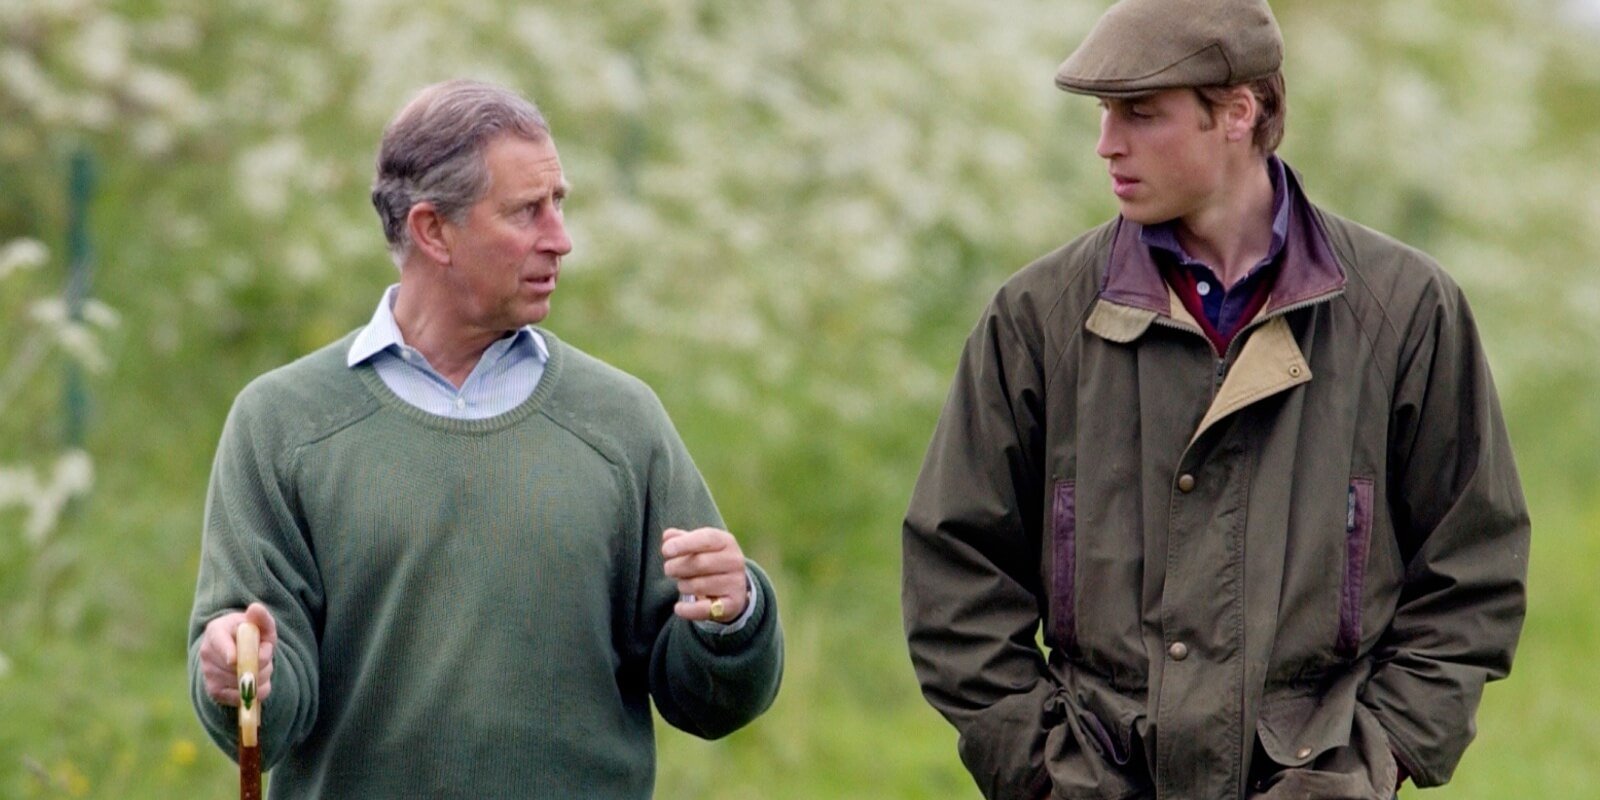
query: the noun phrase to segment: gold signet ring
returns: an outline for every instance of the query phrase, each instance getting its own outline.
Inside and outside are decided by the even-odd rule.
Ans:
[[[711,600],[709,610],[709,616],[712,621],[721,621],[724,616],[725,611],[723,599],[719,597]]]

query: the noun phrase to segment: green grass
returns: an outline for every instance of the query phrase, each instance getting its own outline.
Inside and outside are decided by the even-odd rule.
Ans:
[[[14,537],[0,537],[0,650],[12,659],[0,692],[0,798],[101,797],[146,798],[225,796],[233,790],[231,763],[205,739],[188,705],[184,675],[184,626],[195,570],[203,487],[221,407],[164,413],[160,395],[116,402],[102,385],[100,426],[92,444],[99,460],[99,485],[39,552]],[[789,641],[785,687],[773,709],[753,726],[719,742],[704,743],[663,727],[660,732],[659,797],[936,798],[977,796],[956,757],[954,732],[919,698],[901,636],[898,607],[898,520],[905,488],[877,503],[847,500],[823,513],[789,509],[794,520],[821,527],[795,539],[808,551],[829,546],[835,554],[794,568],[782,532],[762,528],[764,511],[748,504],[729,470],[737,466],[732,445],[710,433],[716,426],[681,408],[691,444],[723,492],[725,511],[746,531],[750,552],[772,567]],[[1488,688],[1479,719],[1479,735],[1450,786],[1427,795],[1449,798],[1578,797],[1600,782],[1600,685],[1593,678],[1592,655],[1600,650],[1600,585],[1592,578],[1600,563],[1600,505],[1593,496],[1575,495],[1540,455],[1564,452],[1559,441],[1520,441],[1519,446],[1535,522],[1530,611],[1513,675]],[[919,456],[915,431],[932,420],[910,421],[883,480],[910,482]],[[763,461],[776,485],[792,479],[778,459]]]

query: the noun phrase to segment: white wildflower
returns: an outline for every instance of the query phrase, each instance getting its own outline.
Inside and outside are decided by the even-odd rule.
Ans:
[[[34,546],[40,545],[56,525],[67,504],[74,498],[87,494],[93,483],[92,463],[86,452],[79,450],[72,450],[60,456],[55,464],[48,482],[39,486],[39,491],[32,499],[29,518],[24,531],[25,538]]]
[[[96,299],[89,299],[83,306],[83,317],[86,322],[102,329],[112,329],[120,325],[120,316],[115,310],[105,303]]]
[[[80,323],[69,323],[55,329],[56,342],[66,354],[90,372],[97,373],[103,371],[107,365],[107,361],[92,331],[86,326]]]
[[[171,125],[154,118],[146,118],[133,125],[130,138],[132,146],[139,154],[149,157],[164,155],[172,149],[176,139],[175,133]]]
[[[191,248],[203,243],[207,236],[207,226],[200,216],[189,213],[175,213],[162,219],[165,232],[172,242],[182,247]]]
[[[226,301],[224,288],[215,276],[207,274],[197,274],[189,281],[186,294],[188,302],[203,312],[210,314],[219,311]]]
[[[93,17],[80,28],[70,45],[70,51],[81,73],[95,83],[106,84],[126,72],[129,66],[129,31],[123,20],[112,15],[101,15]]]
[[[284,270],[290,279],[299,284],[308,285],[322,278],[327,272],[325,260],[317,248],[304,241],[297,241],[287,246],[284,254],[283,263]]]
[[[248,209],[262,214],[275,215],[282,214],[287,208],[297,173],[305,162],[305,147],[299,139],[285,135],[243,152],[236,163],[236,169],[239,175],[239,196]]]
[[[752,403],[751,393],[747,383],[722,368],[701,377],[699,386],[704,398],[711,406],[726,411],[731,411],[749,408]]]
[[[32,471],[22,468],[0,465],[0,509],[26,505],[29,499],[38,494],[38,481]]]
[[[93,464],[87,453],[81,450],[71,450],[59,456],[52,467],[46,480],[41,480],[34,470],[24,467],[0,467],[0,509],[19,506],[27,511],[27,519],[23,532],[26,541],[37,548],[58,523],[60,515],[70,500],[88,493],[93,483]]]
[[[1581,23],[1593,26],[1600,30],[1600,0],[1568,0],[1565,9],[1572,17]]]
[[[193,91],[187,82],[172,73],[150,67],[141,67],[128,74],[124,86],[130,98],[141,105],[168,113],[177,113],[190,106],[196,101]]]
[[[47,331],[51,339],[70,357],[93,373],[105,369],[106,360],[90,327],[83,322],[71,319],[67,304],[59,298],[48,298],[32,302],[29,312],[32,319]],[[92,302],[85,305],[85,318],[92,314],[97,323],[110,320],[114,323],[115,314],[106,306]]]
[[[7,49],[0,52],[0,86],[7,90],[12,96],[26,105],[37,105],[56,95],[56,91],[39,65],[31,56],[20,50]]]
[[[601,91],[609,100],[612,108],[619,112],[636,112],[644,105],[645,95],[640,83],[638,72],[629,59],[618,56],[605,59],[600,69],[599,84]]]
[[[567,39],[557,19],[548,9],[531,6],[523,6],[516,11],[509,22],[509,30],[533,52],[544,53],[560,50]]]
[[[66,324],[68,317],[67,307],[65,301],[59,298],[45,298],[33,302],[29,308],[29,315],[35,322],[44,327],[51,328]]]
[[[36,239],[24,238],[12,241],[0,248],[0,279],[5,279],[10,273],[37,268],[46,262],[49,254],[47,248]]]
[[[200,32],[198,24],[193,18],[178,14],[163,19],[147,22],[140,27],[138,38],[141,43],[157,50],[178,51],[192,50],[199,42]]]
[[[363,261],[375,258],[384,251],[385,243],[382,235],[380,223],[370,209],[358,215],[358,219],[346,220],[345,223],[332,225],[327,233],[330,250],[338,260],[358,260]]]
[[[99,94],[84,94],[77,97],[72,104],[74,120],[86,129],[101,131],[109,129],[116,120],[116,108],[109,98]]]
[[[58,459],[54,467],[51,483],[52,490],[70,496],[86,494],[92,487],[94,476],[92,460],[86,451],[75,449],[62,454]]]

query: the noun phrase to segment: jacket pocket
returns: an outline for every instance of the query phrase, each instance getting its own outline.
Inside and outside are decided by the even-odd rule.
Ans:
[[[1339,630],[1335,651],[1341,657],[1353,659],[1359,654],[1362,637],[1362,601],[1371,539],[1374,483],[1372,478],[1352,478],[1348,488],[1345,523],[1346,540],[1344,577],[1341,585]]]
[[[1253,800],[1384,800],[1392,796],[1397,773],[1393,757],[1388,750],[1388,738],[1370,711],[1352,698],[1344,687],[1337,687],[1331,695],[1308,694],[1264,699],[1257,730],[1258,741],[1270,764],[1253,764],[1247,797]]]
[[[1074,480],[1057,480],[1053,490],[1051,520],[1051,537],[1053,552],[1053,572],[1050,590],[1052,625],[1055,641],[1069,653],[1077,651],[1075,604],[1076,553],[1075,484]]]
[[[1127,800],[1131,798],[1153,796],[1144,744],[1136,732],[1135,720],[1140,714],[1139,708],[1129,708],[1108,697],[1085,694],[1074,697],[1071,689],[1062,689],[1056,697],[1062,721],[1047,735],[1045,756],[1052,786],[1051,797],[1073,800]]]

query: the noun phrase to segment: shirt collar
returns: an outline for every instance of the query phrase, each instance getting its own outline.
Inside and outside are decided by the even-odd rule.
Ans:
[[[347,367],[355,367],[369,360],[381,352],[392,349],[398,353],[406,344],[393,316],[393,306],[398,294],[399,284],[393,284],[386,289],[369,322],[356,336],[347,353]],[[541,362],[549,362],[549,353],[546,341],[530,326],[525,326],[516,330],[509,338],[503,337],[491,345],[491,349],[505,342],[501,352],[509,351],[514,348],[531,350]]]
[[[1288,235],[1289,223],[1289,198],[1285,164],[1275,155],[1270,155],[1267,162],[1268,173],[1273,192],[1273,220],[1271,230],[1271,242],[1267,257],[1250,272],[1276,259],[1281,252]],[[1140,240],[1144,245],[1169,252],[1176,256],[1181,263],[1189,263],[1193,261],[1178,240],[1176,219],[1164,222],[1144,227],[1140,234]]]
[[[1341,290],[1345,283],[1345,273],[1315,210],[1306,197],[1298,176],[1285,164],[1284,169],[1288,211],[1281,266],[1266,306],[1260,313],[1265,314]],[[1152,250],[1142,242],[1142,226],[1120,217],[1113,224],[1107,260],[1102,277],[1101,299],[1111,303],[1168,315],[1171,311],[1170,290],[1161,275]]]

